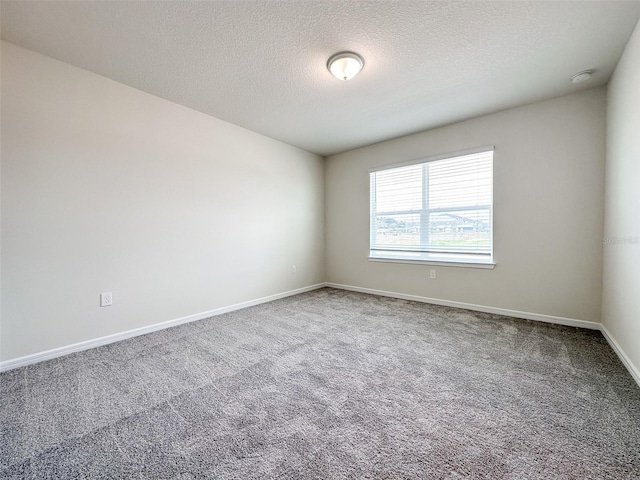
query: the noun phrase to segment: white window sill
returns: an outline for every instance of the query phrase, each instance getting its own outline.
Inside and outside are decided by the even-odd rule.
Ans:
[[[368,259],[369,261],[393,263],[401,263],[457,267],[468,268],[495,269],[495,264],[492,259],[482,258],[478,258],[472,255],[463,255],[439,254],[416,252],[417,253],[409,252],[370,252]]]

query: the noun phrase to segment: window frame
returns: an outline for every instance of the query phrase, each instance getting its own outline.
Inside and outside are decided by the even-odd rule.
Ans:
[[[374,167],[369,169],[369,251],[368,260],[376,262],[401,263],[476,268],[491,269],[495,268],[494,241],[494,227],[493,214],[494,210],[495,148],[492,144],[480,147],[430,156],[402,162]],[[372,208],[374,186],[372,182],[371,174],[382,171],[415,165],[426,164],[437,161],[451,159],[458,157],[486,152],[492,152],[491,193],[491,203],[488,207],[490,215],[491,228],[489,233],[490,237],[490,251],[488,255],[475,253],[448,253],[415,251],[415,252],[387,250],[376,250],[372,248],[375,244],[374,237],[375,233],[373,227],[379,214]],[[410,213],[421,214],[421,224],[426,215],[428,219],[430,214],[447,211],[459,211],[469,207],[450,207],[429,209],[424,203],[424,183],[422,190],[423,202],[422,209]],[[427,229],[421,228],[421,236],[425,235],[423,231]]]

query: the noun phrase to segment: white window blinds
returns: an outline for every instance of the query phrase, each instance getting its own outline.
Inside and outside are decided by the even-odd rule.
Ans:
[[[371,258],[445,259],[449,260],[492,262],[493,155],[493,147],[485,147],[473,152],[402,166],[377,170],[370,173],[370,254]]]

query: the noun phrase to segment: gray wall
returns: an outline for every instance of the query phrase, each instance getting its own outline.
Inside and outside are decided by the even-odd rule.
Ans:
[[[605,235],[604,259],[602,323],[626,354],[640,380],[640,23],[629,42],[609,83],[607,101],[607,129]]]
[[[326,259],[327,280],[334,283],[539,314],[599,322],[601,306],[601,280],[604,186],[605,124],[605,89],[598,88],[485,116],[449,126],[388,141],[329,157],[326,166]],[[369,168],[489,144],[495,144],[494,186],[494,250],[497,267],[493,270],[371,262],[367,260],[369,233]],[[429,280],[429,269],[437,269],[437,280]]]
[[[2,253],[2,339],[0,360],[10,359],[315,284],[324,280],[324,196],[323,158],[30,51],[2,43]],[[99,308],[99,292],[113,291],[114,306]],[[297,274],[291,274],[291,265],[297,265]]]

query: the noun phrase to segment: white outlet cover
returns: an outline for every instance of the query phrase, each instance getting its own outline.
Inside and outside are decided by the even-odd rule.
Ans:
[[[103,307],[107,306],[111,306],[113,302],[112,294],[111,292],[107,292],[105,293],[101,293],[100,296],[100,306]]]

